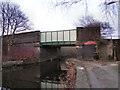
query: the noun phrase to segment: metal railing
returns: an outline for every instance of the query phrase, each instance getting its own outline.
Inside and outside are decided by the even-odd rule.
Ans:
[[[41,46],[42,45],[54,45],[67,44],[76,44],[76,29],[72,29],[74,30],[68,30],[54,31],[41,32],[40,37]]]

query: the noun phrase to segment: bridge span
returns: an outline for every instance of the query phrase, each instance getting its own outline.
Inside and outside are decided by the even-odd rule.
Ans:
[[[54,31],[41,32],[40,35],[40,45],[43,45],[41,46],[46,45],[57,45],[62,46],[66,45],[64,46],[69,45],[76,45],[76,29],[71,29],[73,30],[68,30]]]

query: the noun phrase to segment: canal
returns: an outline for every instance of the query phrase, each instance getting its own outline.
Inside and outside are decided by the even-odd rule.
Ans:
[[[7,68],[3,68],[2,73],[2,86],[5,88],[11,88],[9,89],[14,88],[62,88],[62,87],[59,76],[64,73],[65,76],[66,72],[67,71],[62,70],[59,70],[46,76],[40,76],[40,65],[39,63],[37,64],[25,65],[19,66],[15,66]]]

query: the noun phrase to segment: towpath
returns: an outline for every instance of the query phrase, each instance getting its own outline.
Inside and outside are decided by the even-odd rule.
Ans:
[[[83,60],[71,59],[74,64],[76,65],[77,69],[77,74],[76,87],[79,88],[118,88],[118,62],[114,61],[110,62],[106,61],[97,61]]]

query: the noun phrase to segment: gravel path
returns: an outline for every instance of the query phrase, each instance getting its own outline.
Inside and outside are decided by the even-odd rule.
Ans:
[[[93,88],[118,88],[118,62],[111,62],[101,61],[103,62],[99,61],[86,61],[73,59],[71,60],[75,63],[77,67],[79,66],[83,66],[86,70],[87,71],[86,75],[87,77],[88,75],[88,80],[87,78],[89,86],[90,87]],[[76,87],[81,87],[82,83],[81,85],[82,82],[79,82],[79,86]],[[81,78],[82,77],[78,77],[77,75],[77,78]],[[85,88],[85,86],[86,86],[88,85],[86,85],[83,87]],[[83,77],[82,78],[84,78],[85,76]],[[90,80],[90,84],[89,82]],[[86,88],[89,88],[87,87],[86,87]]]

